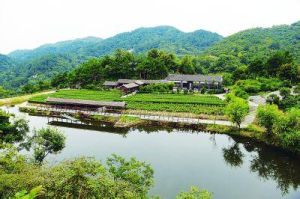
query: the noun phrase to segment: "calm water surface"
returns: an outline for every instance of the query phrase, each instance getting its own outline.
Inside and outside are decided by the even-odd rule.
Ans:
[[[110,154],[114,153],[126,157],[135,157],[140,160],[150,163],[155,171],[155,185],[151,190],[151,195],[159,195],[164,198],[173,198],[179,192],[188,189],[191,185],[195,185],[213,192],[215,199],[277,199],[281,198],[292,199],[300,199],[300,158],[273,148],[244,139],[232,137],[225,135],[217,135],[201,132],[195,132],[184,130],[150,128],[131,129],[121,132],[115,129],[109,128],[100,128],[96,130],[91,130],[58,126],[64,132],[67,138],[66,146],[61,154],[48,156],[48,162],[57,162],[67,158],[82,156],[89,156],[94,157],[99,160],[104,161]],[[26,118],[29,122],[31,130],[35,128],[40,128],[47,125],[47,118],[30,116],[18,112],[17,106],[13,108],[8,108],[9,112]]]

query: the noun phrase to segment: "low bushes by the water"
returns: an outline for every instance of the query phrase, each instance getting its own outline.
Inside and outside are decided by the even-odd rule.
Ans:
[[[28,113],[32,113],[33,114],[37,112],[37,109],[36,108],[26,107],[19,107],[19,111],[21,112]]]
[[[115,127],[129,127],[143,124],[144,122],[145,121],[139,118],[140,117],[136,117],[130,116],[122,115],[119,119],[115,124]]]
[[[108,116],[98,115],[93,115],[89,116],[89,119],[91,119],[96,122],[106,122],[113,123],[117,122],[119,118],[117,117]]]
[[[31,107],[19,107],[19,111],[22,112],[30,114],[28,115],[37,116],[46,116],[55,115],[54,112],[52,112],[45,110],[39,110],[35,108]]]

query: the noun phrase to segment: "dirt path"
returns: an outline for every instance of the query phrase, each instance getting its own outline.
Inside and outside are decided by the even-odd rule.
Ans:
[[[250,108],[249,113],[245,118],[241,125],[242,128],[244,128],[248,126],[250,124],[254,122],[256,114],[257,109],[259,105],[263,105],[266,104],[266,100],[265,98],[258,95],[256,96],[250,96],[248,101],[249,105]]]

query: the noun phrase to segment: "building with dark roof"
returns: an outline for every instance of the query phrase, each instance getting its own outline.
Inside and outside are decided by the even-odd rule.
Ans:
[[[171,82],[175,83],[176,86],[182,89],[200,89],[205,86],[206,87],[209,89],[212,88],[221,88],[223,83],[223,79],[222,76],[204,75],[194,75],[174,74],[170,74],[169,76],[164,79],[168,81],[169,82]]]
[[[116,88],[118,85],[118,83],[114,81],[105,81],[103,84],[104,87],[109,88]]]
[[[173,82],[174,83],[176,88],[192,90],[196,89],[199,90],[203,87],[207,88],[208,89],[221,89],[223,85],[223,80],[222,76],[214,75],[201,75],[197,74],[197,75],[175,74],[171,74],[169,75],[165,79],[159,80],[145,80],[123,79],[119,79],[117,82],[105,81],[103,85],[109,88],[119,88],[125,92],[126,93],[137,91],[140,86],[152,84],[163,83]]]
[[[134,92],[137,91],[140,85],[136,83],[127,83],[129,84],[125,84],[120,87],[123,92],[127,94],[128,93]]]

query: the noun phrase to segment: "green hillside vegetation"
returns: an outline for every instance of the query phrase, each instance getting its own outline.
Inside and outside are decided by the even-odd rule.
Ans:
[[[99,57],[110,54],[119,49],[123,49],[131,51],[135,54],[143,54],[151,49],[156,48],[181,55],[188,54],[198,54],[213,44],[222,39],[222,36],[208,31],[200,30],[189,33],[185,33],[175,28],[168,26],[158,26],[160,27],[148,28],[140,28],[130,32],[122,33],[104,40],[99,38],[91,37],[55,43],[56,44],[47,44],[32,50],[18,50],[11,53],[8,56],[18,64],[14,67],[8,67],[1,71],[0,74],[3,78],[0,79],[0,84],[7,88],[15,88],[30,82],[37,82],[42,79],[48,79],[58,74],[72,69],[79,64],[93,57]]]
[[[100,44],[103,40],[103,39],[95,37],[86,37],[88,38],[84,38],[66,41],[59,42],[52,44],[46,44],[32,50],[17,50],[12,52],[8,54],[8,56],[22,63],[36,58],[48,55],[52,55],[59,54],[57,55],[66,54],[79,54],[83,56],[88,56],[93,54],[89,53],[88,49],[95,45]]]
[[[203,59],[203,62],[208,62],[207,66],[210,72],[225,71],[232,72],[239,67],[246,66],[255,60],[265,60],[274,53],[278,51],[289,51],[294,58],[296,63],[300,65],[300,21],[291,25],[274,26],[270,28],[256,28],[243,31],[237,33],[226,38],[209,48],[201,55],[201,59]]]
[[[300,80],[299,44],[300,21],[291,25],[275,26],[271,28],[257,28],[243,31],[223,39],[217,34],[204,31],[197,31],[190,33],[184,33],[174,28],[166,26],[151,28],[142,28],[126,33],[122,33],[108,39],[88,38],[46,45],[36,49],[27,51],[19,51],[9,54],[20,64],[8,67],[0,73],[0,85],[6,89],[12,89],[17,92],[26,93],[35,92],[53,87],[64,87],[97,88],[102,85],[104,80],[115,80],[120,78],[155,79],[165,78],[170,73],[197,74],[223,73],[225,86],[233,85],[236,81],[249,79],[258,80],[262,86],[259,92],[274,90],[283,85],[288,86],[289,82],[293,84]],[[271,84],[260,78],[272,79],[276,82],[282,81],[271,88],[263,86]],[[237,90],[242,95],[247,96],[247,90]],[[50,86],[50,80],[53,76],[52,82]]]
[[[8,69],[14,66],[15,64],[13,60],[14,59],[12,59],[9,57],[5,55],[0,54],[0,71],[3,71]]]

